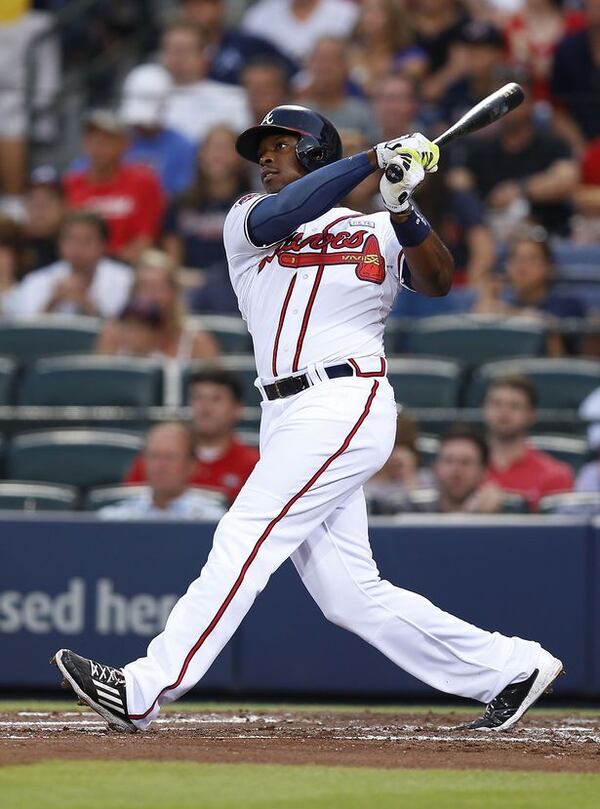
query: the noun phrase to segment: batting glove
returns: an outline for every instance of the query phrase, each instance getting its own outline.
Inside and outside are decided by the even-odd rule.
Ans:
[[[421,133],[414,133],[404,135],[397,139],[377,144],[374,148],[376,153],[379,167],[383,169],[399,154],[409,151],[420,164],[426,172],[431,173],[437,171],[439,158],[439,147]]]
[[[385,207],[393,213],[400,213],[409,209],[410,205],[410,196],[425,177],[425,170],[418,159],[413,156],[411,149],[407,151],[411,153],[397,155],[388,162],[389,173],[397,175],[398,179],[394,181],[388,179],[385,171],[380,180],[380,191]]]

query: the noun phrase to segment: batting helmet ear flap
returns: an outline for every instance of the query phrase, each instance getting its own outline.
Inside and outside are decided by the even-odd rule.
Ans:
[[[299,162],[309,172],[342,158],[342,146],[340,137],[333,124],[323,116],[305,107],[293,105],[283,105],[272,110],[266,115],[260,125],[248,129],[239,136],[236,142],[236,149],[241,156],[253,162],[259,162],[258,151],[262,139],[271,134],[286,132],[300,135],[296,147],[296,154]]]

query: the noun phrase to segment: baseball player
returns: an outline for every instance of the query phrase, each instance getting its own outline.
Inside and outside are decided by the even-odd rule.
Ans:
[[[368,151],[341,160],[340,136],[329,121],[305,107],[282,106],[270,111],[261,124],[244,132],[237,141],[238,153],[259,165],[266,194],[250,194],[236,201],[225,222],[224,237],[232,283],[253,340],[258,374],[256,384],[263,395],[259,461],[233,505],[217,526],[212,549],[203,570],[172,610],[163,632],[150,643],[146,656],[117,669],[60,649],[53,659],[69,687],[114,728],[131,731],[147,729],[162,708],[194,687],[231,637],[274,571],[290,556],[307,590],[329,620],[358,634],[406,671],[439,690],[488,703],[482,717],[471,724],[473,728],[506,729],[516,722],[562,671],[562,663],[534,642],[485,631],[442,611],[424,598],[381,579],[369,545],[363,484],[384,464],[393,446],[397,413],[393,392],[386,375],[383,339],[385,321],[400,288],[435,296],[448,293],[454,268],[448,252],[423,215],[412,207],[410,196],[428,173],[437,170],[439,148],[419,132],[377,145]],[[381,177],[380,188],[386,211],[368,215],[336,205],[363,179],[393,163],[398,182]]]

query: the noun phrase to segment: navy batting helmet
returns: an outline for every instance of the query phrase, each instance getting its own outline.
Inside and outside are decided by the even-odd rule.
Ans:
[[[250,161],[259,163],[258,151],[261,140],[269,135],[280,133],[291,133],[300,135],[296,148],[296,155],[301,165],[309,172],[340,159],[342,155],[342,146],[340,137],[334,125],[323,116],[305,107],[293,105],[283,105],[275,108],[266,115],[260,125],[249,128],[239,136],[236,142],[236,148],[239,154]]]

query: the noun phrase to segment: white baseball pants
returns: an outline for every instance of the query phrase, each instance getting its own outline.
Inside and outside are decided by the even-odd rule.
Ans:
[[[540,647],[537,643],[487,632],[442,611],[423,597],[381,580],[370,549],[362,484],[381,468],[392,448],[397,423],[393,392],[386,378],[351,377],[326,381],[290,398],[263,403],[260,460],[233,505],[217,526],[212,549],[203,570],[172,610],[163,632],[150,643],[146,655],[124,667],[129,715],[141,730],[156,718],[161,706],[182,696],[199,681],[235,631],[272,574],[290,555],[306,587],[328,619],[358,634],[409,673],[441,691],[488,702],[511,681],[526,678],[535,668]]]

